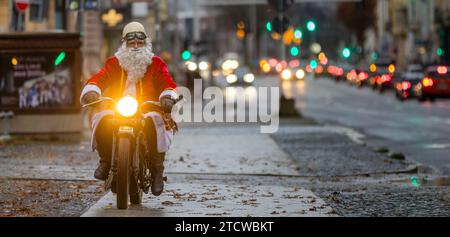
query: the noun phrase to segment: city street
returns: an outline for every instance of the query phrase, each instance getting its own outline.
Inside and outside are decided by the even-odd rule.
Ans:
[[[364,142],[372,146],[389,148],[393,152],[400,152],[405,154],[407,158],[436,169],[435,171],[446,175],[450,175],[450,136],[450,100],[438,100],[434,102],[425,102],[421,103],[416,100],[401,102],[396,99],[392,92],[380,94],[369,89],[352,87],[345,83],[337,83],[329,79],[321,79],[317,80],[308,80],[304,82],[287,82],[286,88],[290,88],[295,95],[297,106],[302,112],[304,116],[313,118],[324,123],[338,124],[350,127],[364,134]]]

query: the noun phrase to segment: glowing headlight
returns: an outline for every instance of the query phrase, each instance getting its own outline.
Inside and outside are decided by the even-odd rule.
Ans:
[[[209,66],[207,62],[203,61],[201,62],[200,62],[198,66],[200,70],[205,71],[203,70],[207,70]]]
[[[136,99],[130,96],[126,96],[122,98],[121,98],[117,104],[116,108],[122,116],[126,117],[130,117],[134,115],[137,112],[138,104]]]
[[[252,83],[253,82],[255,78],[253,74],[251,73],[247,73],[249,74],[245,74],[243,78],[244,81],[248,83]]]
[[[238,80],[237,76],[235,74],[231,74],[226,77],[226,81],[231,84],[237,82]]]
[[[296,71],[296,75],[297,79],[304,79],[305,75],[305,71],[303,69],[299,69]]]
[[[282,79],[286,80],[290,80],[292,77],[292,72],[288,69],[286,69],[282,71],[281,75]]]
[[[189,71],[193,71],[197,70],[197,64],[194,62],[189,62],[187,65],[187,67]]]

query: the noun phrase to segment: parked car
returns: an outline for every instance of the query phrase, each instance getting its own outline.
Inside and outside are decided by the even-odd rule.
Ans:
[[[434,100],[435,98],[450,97],[450,66],[431,66],[426,68],[424,78],[414,87],[414,91],[419,101],[424,101],[427,99]]]
[[[394,85],[395,83],[396,98],[402,101],[411,98],[415,96],[414,89],[419,82],[424,78],[424,70],[422,65],[418,64],[413,64],[408,66],[404,75],[396,80],[395,79]]]

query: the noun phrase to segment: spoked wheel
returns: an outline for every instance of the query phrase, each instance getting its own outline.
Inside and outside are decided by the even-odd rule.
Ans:
[[[145,176],[147,168],[145,157],[143,154],[145,153],[143,147],[139,147],[140,151],[138,156],[140,156],[139,159],[139,172],[138,174],[134,174],[134,172],[131,176],[130,185],[130,202],[133,204],[140,204],[142,203],[142,199],[143,193],[144,192],[143,188],[145,185]]]
[[[139,182],[136,182],[136,179],[133,177],[131,177],[130,188],[130,200],[131,204],[141,204],[142,202],[142,198],[143,192],[141,188],[139,186]]]
[[[127,209],[128,205],[129,187],[130,173],[129,168],[130,169],[129,164],[131,156],[131,143],[129,138],[125,137],[120,137],[118,143],[117,169],[117,185],[116,189],[117,193],[117,209]]]

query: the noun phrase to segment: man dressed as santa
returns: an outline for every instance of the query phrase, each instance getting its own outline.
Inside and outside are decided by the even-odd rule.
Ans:
[[[137,22],[131,22],[124,27],[122,35],[122,44],[113,57],[107,59],[105,66],[96,74],[89,79],[83,89],[80,98],[81,104],[87,104],[98,100],[101,95],[115,99],[118,99],[124,95],[130,95],[142,101],[154,101],[159,100],[165,113],[170,113],[177,97],[176,86],[163,60],[153,54],[151,42],[145,31],[144,26]],[[169,148],[173,137],[173,131],[167,129],[160,114],[154,112],[147,114],[145,119],[147,140],[151,149],[151,171],[152,179],[151,190],[154,195],[160,195],[164,187],[163,177],[165,153]],[[101,180],[106,180],[111,167],[112,145],[112,130],[108,122],[115,112],[111,110],[105,110],[96,114],[93,119],[93,125],[94,131],[92,141],[93,150],[97,149],[100,159],[99,165],[94,173],[94,177]]]

